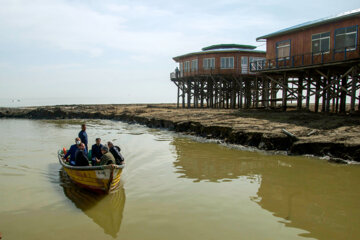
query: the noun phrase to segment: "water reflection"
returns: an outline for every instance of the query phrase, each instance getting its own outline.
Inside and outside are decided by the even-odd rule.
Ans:
[[[304,237],[312,237],[318,239],[357,239],[360,235],[360,219],[353,216],[359,216],[360,212],[358,206],[358,202],[360,190],[359,185],[359,174],[357,166],[339,166],[326,163],[315,166],[311,166],[305,162],[295,161],[291,168],[280,167],[272,169],[272,171],[262,171],[262,180],[261,185],[258,191],[258,195],[261,200],[258,202],[261,207],[273,213],[275,216],[283,218],[286,226],[300,228],[310,232],[307,234],[303,234]]]
[[[59,172],[61,185],[63,189],[65,196],[71,200],[77,208],[81,210],[98,225],[103,229],[105,233],[115,238],[116,238],[120,228],[122,220],[124,207],[126,198],[124,189],[121,184],[118,189],[112,193],[107,195],[98,194],[87,191],[77,186],[71,182],[66,173],[62,168]]]
[[[302,157],[293,157],[274,155],[266,155],[253,152],[246,152],[229,149],[224,149],[220,146],[213,144],[196,143],[183,138],[175,138],[172,144],[175,148],[177,158],[174,165],[180,178],[189,178],[195,182],[204,181],[216,182],[233,181],[242,176],[256,180],[260,185],[256,197],[250,198],[264,209],[281,218],[286,227],[302,229],[309,232],[300,236],[318,239],[356,239],[360,234],[360,219],[355,217],[360,215],[360,211],[358,207],[358,201],[360,197],[360,171],[359,166],[342,166],[331,164],[321,160]]]
[[[255,153],[249,152],[242,152],[242,155],[236,154],[240,151],[235,151],[224,147],[224,148],[220,150],[217,145],[190,141],[185,138],[175,138],[171,144],[175,146],[177,158],[174,164],[177,173],[181,174],[179,178],[189,178],[194,180],[194,182],[206,181],[213,182],[227,182],[238,178],[241,176],[245,176],[249,178],[252,178],[258,175],[258,169],[264,166],[264,162],[254,161],[253,157]],[[267,163],[267,165],[273,165],[272,161]]]

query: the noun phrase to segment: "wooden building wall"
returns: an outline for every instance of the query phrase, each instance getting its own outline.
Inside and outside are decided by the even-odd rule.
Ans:
[[[183,63],[186,61],[190,61],[190,72],[183,72],[183,77],[190,76],[202,75],[213,74],[219,74],[223,75],[230,74],[242,74],[241,67],[241,57],[244,56],[248,57],[248,74],[255,74],[250,72],[249,67],[250,61],[249,57],[260,57],[265,59],[265,53],[247,52],[221,52],[219,53],[209,53],[203,54],[203,53],[196,55],[182,57],[176,62]],[[221,62],[220,57],[234,57],[234,69],[221,69],[220,66]],[[203,58],[215,58],[215,69],[203,69]],[[198,58],[198,71],[195,72],[191,72],[191,61]]]
[[[269,106],[275,108],[281,106],[285,111],[289,102],[296,101],[298,110],[303,109],[303,104],[305,101],[305,108],[310,110],[310,102],[314,102],[314,111],[344,113],[347,111],[347,104],[350,103],[350,112],[360,109],[360,39],[359,34],[360,16],[355,16],[350,18],[339,20],[335,22],[322,24],[302,30],[300,29],[293,32],[267,38],[267,46],[266,61],[260,63],[261,68],[255,68],[260,64],[252,64],[254,72],[260,73],[258,77],[268,81],[269,89],[265,90],[268,94],[263,94],[265,102],[269,101]],[[356,26],[356,33],[355,46],[349,51],[349,47],[335,50],[335,31],[340,28]],[[330,32],[329,48],[329,52],[312,52],[312,36],[315,34],[326,33]],[[290,56],[288,57],[284,54],[282,58],[277,57],[277,43],[290,40]]]
[[[291,56],[307,54],[305,57],[310,57],[310,53],[312,52],[312,35],[315,34],[327,32],[330,32],[330,51],[334,49],[335,30],[339,28],[347,27],[357,25],[357,44],[359,47],[360,41],[359,34],[360,16],[359,16],[344,20],[340,20],[337,22],[329,23],[314,27],[303,30],[299,30],[295,32],[290,33],[279,36],[271,37],[267,39],[267,47],[266,58],[269,60],[277,58],[276,53],[276,44],[281,41],[290,40],[291,42],[291,48],[290,52]],[[349,51],[347,57],[348,58],[356,58],[360,56],[359,51]],[[335,54],[335,60],[343,60],[344,58],[343,54]],[[330,54],[325,54],[325,58],[334,57]]]

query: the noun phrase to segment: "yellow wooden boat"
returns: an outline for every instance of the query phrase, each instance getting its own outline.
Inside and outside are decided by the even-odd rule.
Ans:
[[[75,184],[72,183],[64,169],[60,169],[59,174],[61,183],[65,196],[74,203],[76,207],[82,211],[90,218],[99,226],[104,230],[105,234],[111,235],[114,238],[116,238],[121,226],[123,216],[123,212],[126,199],[125,190],[121,181],[120,185],[115,190],[108,194],[97,194],[93,192],[80,188]]]
[[[99,192],[103,192],[108,193],[117,188],[120,182],[120,178],[124,165],[118,165],[112,164],[114,165],[92,166],[72,166],[63,161],[63,157],[64,155],[62,150],[58,150],[58,157],[60,164],[61,164],[71,180],[78,185],[84,188],[94,191]]]

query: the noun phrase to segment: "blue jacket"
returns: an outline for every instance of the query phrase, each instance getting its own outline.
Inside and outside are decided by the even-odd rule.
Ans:
[[[75,165],[75,160],[77,151],[79,150],[76,144],[72,144],[74,145],[71,145],[70,149],[69,149],[64,157],[66,159],[70,154],[70,162],[69,160],[70,165]],[[85,148],[84,152],[87,156],[87,151]]]
[[[95,143],[93,146],[92,144],[92,159],[95,159],[95,157],[99,159],[101,158],[103,154],[102,155],[101,149],[103,146],[101,143],[98,147]]]
[[[78,136],[81,140],[81,142],[85,144],[87,150],[88,148],[88,136],[86,132],[87,131],[83,131],[81,130],[78,135]]]
[[[71,165],[75,165],[75,157],[76,153],[78,150],[78,148],[76,144],[72,144],[74,145],[71,145],[70,149],[69,149],[64,157],[66,159],[70,154],[70,163]]]

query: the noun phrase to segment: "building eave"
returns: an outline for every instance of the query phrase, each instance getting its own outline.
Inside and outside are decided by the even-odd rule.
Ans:
[[[258,50],[244,49],[240,49],[242,50],[220,50],[208,51],[194,52],[178,56],[174,57],[173,58],[174,61],[178,61],[182,58],[194,56],[201,55],[213,54],[230,53],[238,53],[242,52],[249,53],[261,53],[266,54],[266,51]]]
[[[290,27],[265,35],[256,38],[256,41],[263,41],[269,38],[275,37],[283,35],[294,32],[301,31],[317,26],[342,20],[358,16],[360,16],[360,8],[356,9],[336,15],[307,22]]]

